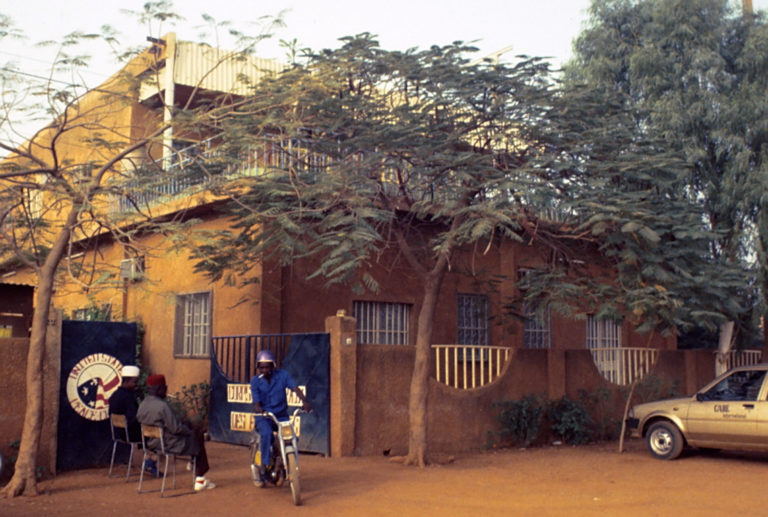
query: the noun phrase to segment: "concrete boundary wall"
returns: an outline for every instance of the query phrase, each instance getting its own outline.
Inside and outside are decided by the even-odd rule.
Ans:
[[[408,404],[414,347],[393,345],[358,345],[355,336],[355,322],[353,318],[341,315],[326,318],[326,330],[331,336],[331,456],[401,454],[407,453],[408,435]],[[534,393],[554,400],[564,396],[577,400],[581,389],[593,393],[601,387],[611,391],[609,410],[616,419],[622,418],[628,388],[615,385],[605,380],[596,368],[590,352],[585,349],[554,349],[543,350],[521,349],[514,350],[500,377],[490,384],[477,389],[459,390],[431,380],[429,388],[428,431],[430,437],[429,450],[434,453],[451,453],[481,449],[487,442],[488,433],[497,430],[495,402],[518,399]],[[668,385],[676,383],[683,394],[691,394],[714,377],[714,355],[711,349],[697,350],[663,350],[652,373]]]
[[[20,440],[22,433],[26,407],[26,367],[29,348],[29,338],[0,338],[0,450],[6,459],[17,453],[9,447],[10,443]],[[59,403],[61,338],[61,311],[56,311],[50,316],[43,370],[43,424],[37,463],[45,468],[47,473],[56,473],[57,430]]]

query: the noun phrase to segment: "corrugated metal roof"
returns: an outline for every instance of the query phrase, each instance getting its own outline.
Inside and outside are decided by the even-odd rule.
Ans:
[[[36,287],[37,283],[32,283],[28,280],[18,279],[20,280],[14,280],[12,276],[7,278],[0,278],[0,286],[4,285],[27,286],[32,287]]]
[[[249,86],[256,83],[266,76],[283,71],[287,66],[277,61],[249,56],[199,43],[181,41],[176,43],[174,82],[178,85],[202,88],[206,90],[244,95],[249,92]],[[158,84],[143,83],[141,87],[140,100],[144,100],[158,93]],[[165,89],[167,69],[163,68],[157,75],[161,90]]]
[[[236,53],[196,43],[182,41],[177,44],[175,75],[176,84],[195,86],[199,84],[204,89],[238,94],[242,95],[248,93],[248,83],[253,84],[259,81],[265,76],[280,73],[286,66],[276,61],[250,56],[242,56]]]

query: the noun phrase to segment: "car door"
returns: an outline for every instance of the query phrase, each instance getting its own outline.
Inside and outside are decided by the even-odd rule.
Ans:
[[[759,436],[757,430],[758,413],[763,414],[762,418],[768,419],[768,410],[764,406],[764,400],[758,400],[763,391],[766,373],[763,369],[741,369],[732,372],[714,384],[700,391],[690,405],[687,417],[687,436],[689,444],[695,446],[723,447],[724,448],[754,445],[764,439]]]

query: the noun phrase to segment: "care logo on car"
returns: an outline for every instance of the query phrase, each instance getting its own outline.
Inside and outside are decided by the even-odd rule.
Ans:
[[[83,418],[94,421],[101,421],[108,419],[108,399],[119,386],[121,381],[120,372],[123,366],[119,360],[109,354],[101,353],[95,353],[87,356],[80,360],[71,370],[67,378],[66,387],[67,398],[73,410]]]

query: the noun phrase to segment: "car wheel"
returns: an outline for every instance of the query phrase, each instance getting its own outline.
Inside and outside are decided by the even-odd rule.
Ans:
[[[682,435],[677,427],[670,422],[663,421],[652,424],[647,433],[646,437],[648,449],[653,456],[659,459],[670,460],[677,458],[682,452],[684,445],[684,441]]]

